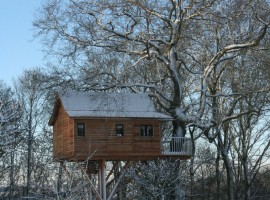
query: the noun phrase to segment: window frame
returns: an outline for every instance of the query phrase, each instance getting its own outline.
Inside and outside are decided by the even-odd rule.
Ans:
[[[116,124],[115,127],[116,136],[124,136],[124,125],[122,124]]]
[[[77,131],[77,136],[80,137],[84,137],[85,136],[85,132],[86,128],[85,123],[77,123],[77,127],[76,125]],[[81,133],[80,135],[81,131],[78,130],[81,129],[79,126],[83,126],[82,129],[82,135]]]
[[[154,136],[154,132],[153,127],[155,127],[151,124],[141,124],[140,127],[140,136],[143,137],[152,137]],[[148,129],[148,127],[150,127],[152,128]],[[151,130],[151,132],[147,131],[150,130]],[[143,129],[143,133],[142,131]]]

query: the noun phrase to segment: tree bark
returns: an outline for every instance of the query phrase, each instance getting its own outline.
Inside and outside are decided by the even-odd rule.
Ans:
[[[233,173],[231,164],[230,159],[227,153],[223,151],[222,150],[222,155],[224,163],[226,169],[227,181],[227,188],[228,196],[228,200],[234,200],[234,186]]]
[[[217,155],[215,164],[216,170],[216,182],[217,186],[216,191],[216,200],[219,200],[220,198],[220,172],[219,168],[220,156],[220,150],[218,145],[217,150]]]
[[[57,193],[59,194],[61,192],[62,182],[63,169],[62,168],[63,164],[60,164],[58,173],[57,186]]]
[[[195,178],[194,175],[195,173],[194,168],[195,152],[196,151],[195,142],[194,138],[193,131],[190,131],[192,146],[192,154],[190,162],[190,172],[189,170],[190,174],[190,200],[193,200],[195,185],[194,186],[195,182]]]
[[[31,171],[32,151],[32,141],[33,137],[32,132],[32,123],[33,115],[32,117],[33,109],[33,100],[34,99],[30,98],[30,107],[28,123],[28,135],[27,140],[28,138],[27,145],[27,177],[26,194],[27,195],[29,195],[31,183]]]
[[[10,169],[10,179],[9,194],[9,199],[11,200],[13,199],[14,183],[14,161],[15,147],[12,149],[10,160],[11,158],[10,166],[11,164]]]
[[[242,161],[245,163],[243,163],[244,171],[244,180],[245,178],[244,183],[244,189],[245,195],[244,193],[245,197],[245,200],[250,200],[250,179],[248,174],[249,170],[248,169],[248,165],[246,160]]]

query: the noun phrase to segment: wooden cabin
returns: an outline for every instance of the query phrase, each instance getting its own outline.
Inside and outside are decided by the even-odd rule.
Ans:
[[[105,160],[109,161],[116,160],[148,160],[160,158],[171,157],[182,159],[190,158],[191,152],[190,140],[183,138],[173,138],[165,139],[162,135],[161,126],[164,121],[171,120],[171,117],[156,111],[153,103],[147,94],[140,93],[135,94],[131,93],[109,93],[101,92],[97,93],[91,92],[67,92],[62,94],[58,94],[55,101],[52,115],[48,124],[53,126],[53,146],[54,160],[59,161],[65,160],[70,161],[101,160]]]

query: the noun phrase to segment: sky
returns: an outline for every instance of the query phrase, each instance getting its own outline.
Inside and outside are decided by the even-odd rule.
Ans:
[[[42,67],[44,64],[41,42],[33,37],[34,33],[32,25],[32,21],[34,20],[34,14],[41,5],[42,0],[1,0],[0,5],[0,80],[3,80],[7,85],[12,86],[13,80],[22,74],[23,70],[32,68],[37,67]]]

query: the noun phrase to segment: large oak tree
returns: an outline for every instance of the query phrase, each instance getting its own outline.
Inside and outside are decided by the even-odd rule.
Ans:
[[[208,0],[201,1],[187,0],[148,1],[136,0],[95,0],[91,1],[81,0],[48,0],[43,5],[34,23],[37,35],[42,36],[48,55],[59,57],[59,64],[65,66],[65,77],[82,88],[107,90],[113,88],[120,89],[127,88],[134,92],[147,92],[156,101],[159,108],[173,117],[173,136],[185,136],[188,127],[196,127],[211,142],[216,142],[218,151],[224,161],[227,172],[228,192],[229,200],[234,198],[232,166],[228,152],[231,140],[229,132],[230,122],[245,115],[256,115],[266,112],[267,106],[256,105],[257,99],[252,102],[252,106],[241,106],[244,98],[248,95],[257,94],[262,94],[264,100],[268,103],[269,81],[261,81],[258,77],[262,71],[255,68],[260,65],[264,65],[263,61],[258,59],[258,55],[269,52],[269,10],[269,2],[262,0],[247,1],[241,0],[234,1]],[[242,78],[253,78],[254,82],[246,81]]]

